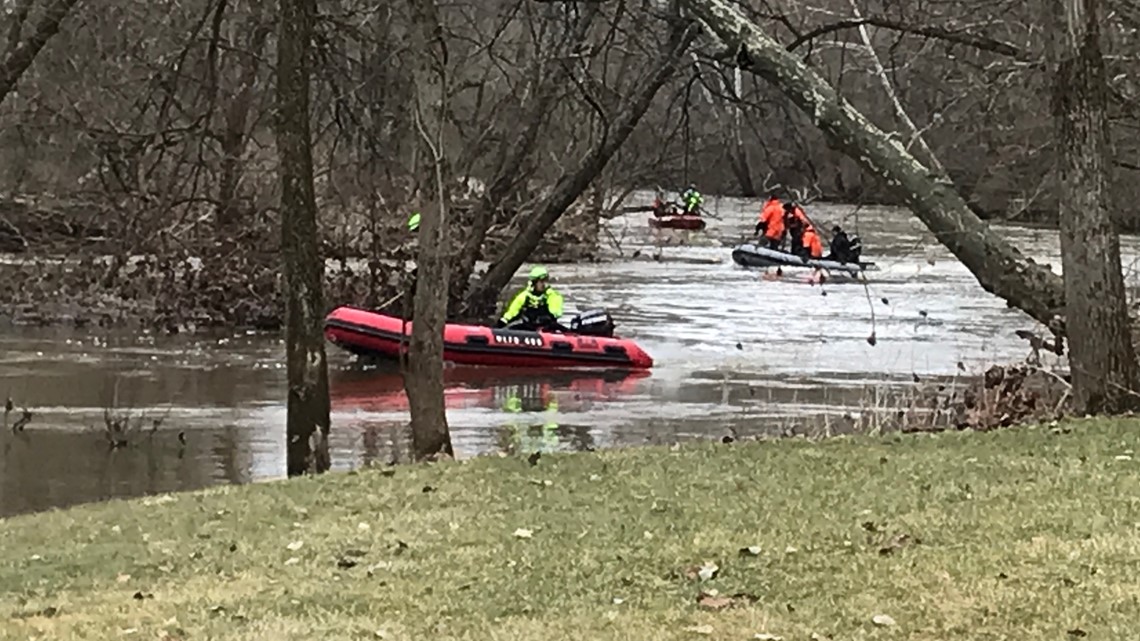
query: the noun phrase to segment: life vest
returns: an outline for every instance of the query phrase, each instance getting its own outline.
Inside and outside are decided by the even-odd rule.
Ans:
[[[534,310],[545,311],[549,311],[549,304],[550,296],[552,292],[551,288],[547,287],[541,294],[536,294],[528,287],[524,296],[526,296],[523,307],[523,312]]]
[[[801,240],[802,246],[811,258],[821,258],[823,253],[821,241],[813,226],[807,224],[804,229]]]

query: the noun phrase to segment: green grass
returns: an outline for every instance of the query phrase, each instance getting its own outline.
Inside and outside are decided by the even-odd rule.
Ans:
[[[280,482],[89,506],[0,521],[0,638],[21,639],[578,639],[751,639],[760,632],[792,639],[1006,639],[1135,639],[1140,612],[1140,471],[1138,422],[1071,423],[1066,430],[1030,428],[997,432],[692,446],[543,457],[535,468],[522,460],[497,458]],[[715,612],[697,605],[701,590],[743,595]],[[709,560],[720,566],[719,574],[707,582],[691,575],[691,568]],[[889,614],[895,626],[875,626],[871,617]],[[533,531],[530,539],[513,535],[519,528]],[[759,555],[741,555],[748,546],[759,546]],[[339,568],[341,557],[358,564]]]

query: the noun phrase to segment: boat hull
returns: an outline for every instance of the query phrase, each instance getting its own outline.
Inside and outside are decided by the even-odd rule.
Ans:
[[[495,329],[483,326],[448,324],[444,330],[444,360],[455,364],[523,368],[553,368],[570,367],[637,369],[650,369],[653,364],[652,358],[631,339],[584,336],[554,333]],[[332,311],[325,319],[325,336],[332,343],[353,353],[387,359],[396,359],[408,348],[413,324],[395,317],[350,307],[341,307]]]
[[[693,231],[702,230],[707,226],[705,221],[701,216],[680,214],[676,215],[657,216],[649,218],[649,225],[654,228],[667,229],[692,230]]]
[[[872,262],[850,263],[841,263],[837,261],[822,259],[811,259],[807,260],[790,253],[759,246],[753,243],[745,243],[733,249],[732,254],[733,261],[737,264],[746,267],[771,267],[817,269],[822,269],[854,275],[869,271],[874,271],[879,268]]]

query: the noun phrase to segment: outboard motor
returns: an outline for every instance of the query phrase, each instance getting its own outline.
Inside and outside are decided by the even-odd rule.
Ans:
[[[852,234],[849,237],[849,241],[848,254],[850,258],[847,262],[858,263],[861,257],[862,245],[861,240],[858,235]]]
[[[611,316],[605,310],[597,309],[581,313],[571,319],[570,326],[570,332],[578,335],[601,337],[613,337],[615,325]]]

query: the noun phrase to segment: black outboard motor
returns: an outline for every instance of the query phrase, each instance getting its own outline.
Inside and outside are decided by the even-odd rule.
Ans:
[[[601,337],[613,337],[615,326],[612,317],[604,310],[596,309],[581,313],[571,319],[570,326],[570,332],[578,335]]]
[[[848,253],[851,259],[847,262],[858,263],[861,257],[862,245],[861,240],[858,235],[853,234],[849,236],[849,242]]]

